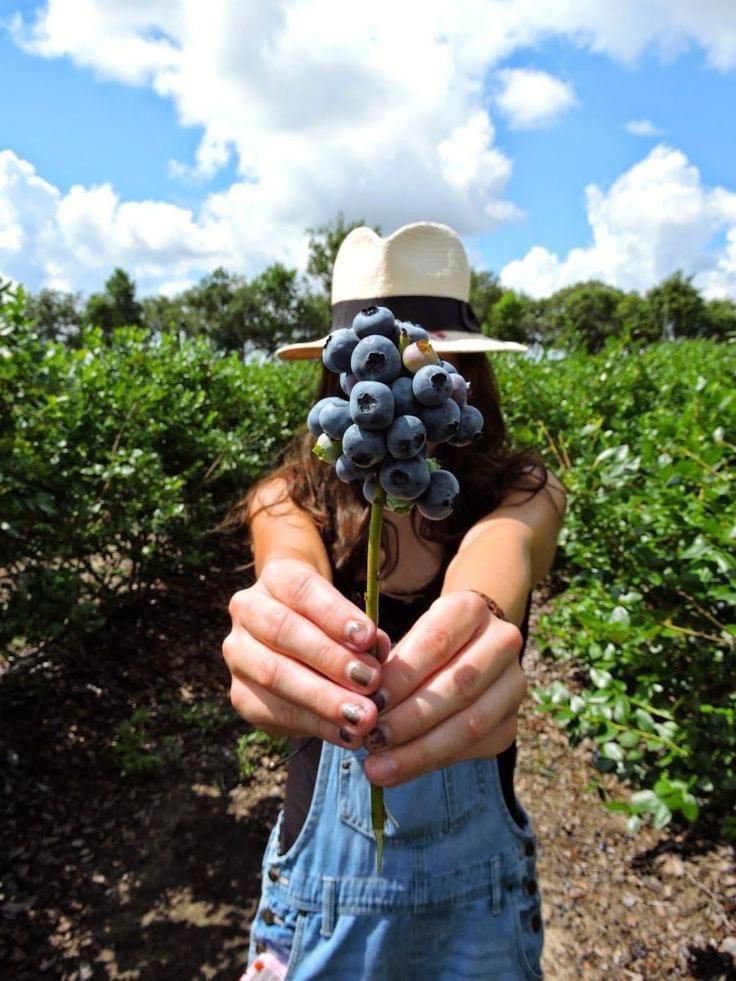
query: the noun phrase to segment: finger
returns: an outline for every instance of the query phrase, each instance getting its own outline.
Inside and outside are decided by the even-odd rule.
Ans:
[[[285,730],[290,733],[314,736],[340,746],[349,746],[355,749],[360,743],[361,738],[347,722],[338,727],[328,722],[315,713],[288,702],[251,681],[246,684],[234,676],[231,688],[231,703],[240,716],[247,720],[256,728]]]
[[[246,683],[253,682],[282,699],[315,713],[328,722],[339,727],[347,724],[364,735],[376,723],[377,711],[375,704],[367,697],[346,690],[298,661],[272,650],[251,635],[245,643],[241,641],[237,646],[236,654],[229,654],[228,665],[231,673]]]
[[[385,752],[369,754],[364,763],[365,774],[371,783],[386,786],[396,786],[429,771],[472,757],[496,754],[506,748],[513,740],[498,748],[499,734],[507,736],[512,723],[504,723],[506,727],[494,732],[508,717],[514,717],[526,691],[526,680],[520,666],[512,663],[493,685],[471,706],[445,720],[418,738]]]
[[[489,624],[490,614],[487,606],[477,593],[465,590],[446,594],[437,599],[392,650],[387,662],[383,665],[379,700],[386,706],[397,705],[415,690],[425,678],[444,665],[479,632]]]
[[[376,728],[366,735],[365,746],[371,751],[402,744],[416,738],[441,722],[476,702],[482,695],[519,656],[515,635],[503,622],[494,618],[480,635],[476,635],[453,659],[424,681],[400,703],[382,712]]]
[[[392,647],[392,642],[388,634],[383,630],[379,628],[377,632],[376,650],[375,655],[377,660],[382,664],[384,663]]]
[[[366,651],[374,643],[376,636],[376,627],[365,613],[343,596],[332,584],[306,563],[291,559],[277,559],[266,563],[258,582],[258,587],[267,591],[270,595],[315,624],[337,641],[357,651]]]
[[[352,652],[334,640],[317,625],[265,593],[251,593],[244,605],[248,633],[269,648],[301,662],[320,674],[352,690],[370,692],[378,686],[381,676],[381,668],[378,660],[369,654]]]

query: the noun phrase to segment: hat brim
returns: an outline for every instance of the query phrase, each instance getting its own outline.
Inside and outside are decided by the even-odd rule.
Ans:
[[[466,331],[441,330],[443,331],[428,331],[433,349],[439,354],[498,352],[525,352],[529,346],[518,342],[497,340],[482,334],[471,333]],[[321,359],[321,353],[329,334],[313,341],[285,345],[276,350],[276,355],[283,360]]]

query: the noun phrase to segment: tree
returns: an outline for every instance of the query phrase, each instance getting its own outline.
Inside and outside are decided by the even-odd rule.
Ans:
[[[591,353],[601,350],[607,338],[621,333],[621,322],[618,315],[619,304],[625,295],[622,291],[599,281],[594,280],[573,285],[560,290],[542,302],[544,315],[552,332],[555,343],[564,348],[583,348]]]
[[[338,212],[337,216],[326,223],[307,230],[308,238],[308,257],[306,270],[308,275],[316,279],[328,301],[331,294],[332,282],[332,275],[336,254],[343,240],[352,230],[365,224],[362,219],[351,222],[347,222],[342,212]],[[376,225],[373,230],[380,235],[382,230]]]
[[[492,272],[471,270],[470,295],[470,304],[479,322],[486,333],[493,333],[490,329],[486,331],[486,323],[490,315],[492,307],[499,301],[504,294],[504,290],[496,274]]]
[[[30,320],[35,321],[36,334],[44,341],[71,341],[78,333],[83,320],[80,294],[43,289],[38,293],[27,296],[26,311]]]
[[[528,337],[524,323],[527,312],[527,301],[512,290],[505,291],[498,301],[492,307],[489,315],[483,323],[483,329],[486,334],[497,339],[527,343]]]
[[[693,276],[686,276],[679,270],[647,292],[646,298],[653,327],[657,338],[665,339],[704,336],[708,331],[705,303],[699,292],[692,284]]]
[[[618,304],[616,314],[621,326],[621,334],[628,342],[637,341],[647,344],[652,342],[658,338],[657,329],[652,319],[651,311],[647,302],[639,293],[633,291],[623,295]]]
[[[99,326],[106,333],[110,333],[117,327],[130,325],[140,327],[143,323],[143,308],[135,298],[136,285],[122,268],[116,268],[105,284],[104,292],[92,294],[87,301],[84,312],[84,319],[86,323]]]
[[[707,335],[717,340],[724,341],[729,337],[736,338],[736,303],[729,299],[714,299],[705,302],[705,327]]]

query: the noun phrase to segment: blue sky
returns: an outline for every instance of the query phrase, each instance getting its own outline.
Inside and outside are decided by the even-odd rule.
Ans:
[[[602,278],[624,288],[644,290],[677,267],[692,275],[706,294],[736,296],[736,17],[714,0],[620,4],[618,22],[590,10],[571,22],[568,5],[550,0],[546,22],[511,0],[501,3],[478,37],[430,4],[429,22],[405,50],[406,66],[396,65],[392,32],[376,23],[335,22],[327,0],[275,4],[266,12],[250,0],[225,0],[222,29],[205,34],[195,0],[143,16],[134,0],[120,0],[113,6],[92,0],[56,0],[48,5],[1,0],[0,84],[14,95],[0,101],[0,174],[0,272],[32,288],[95,289],[116,264],[131,270],[143,292],[175,292],[219,264],[250,274],[275,259],[299,266],[304,262],[304,229],[343,211],[392,231],[409,220],[445,220],[463,234],[473,263],[497,271],[509,285],[540,296],[579,278]],[[370,27],[372,48],[353,61],[345,55]],[[631,121],[648,122],[651,136],[628,132]]]

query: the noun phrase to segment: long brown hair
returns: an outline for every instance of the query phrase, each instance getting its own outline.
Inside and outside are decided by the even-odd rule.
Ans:
[[[547,471],[541,456],[535,448],[512,449],[502,412],[498,384],[488,357],[482,354],[462,354],[447,356],[470,384],[470,402],[482,412],[484,419],[483,436],[470,445],[461,448],[440,443],[434,454],[441,466],[455,474],[460,484],[460,497],[455,511],[445,520],[433,521],[423,518],[415,507],[410,514],[414,531],[424,539],[446,543],[443,566],[454,554],[463,536],[471,526],[495,509],[509,489],[528,491],[532,497],[547,485]],[[276,469],[252,486],[242,500],[235,505],[222,526],[228,530],[242,529],[249,539],[249,520],[264,507],[252,510],[254,497],[261,484],[276,477],[283,478],[286,490],[283,498],[268,504],[269,511],[290,500],[309,514],[319,529],[334,568],[344,578],[354,582],[364,576],[370,506],[364,499],[361,483],[345,484],[339,480],[332,466],[318,460],[311,451],[316,439],[305,427],[288,444]],[[387,541],[396,530],[384,521],[383,546],[387,557],[380,577],[386,578],[398,562],[396,543]],[[315,400],[330,395],[341,395],[338,376],[323,368]],[[253,566],[252,561],[241,568]]]

